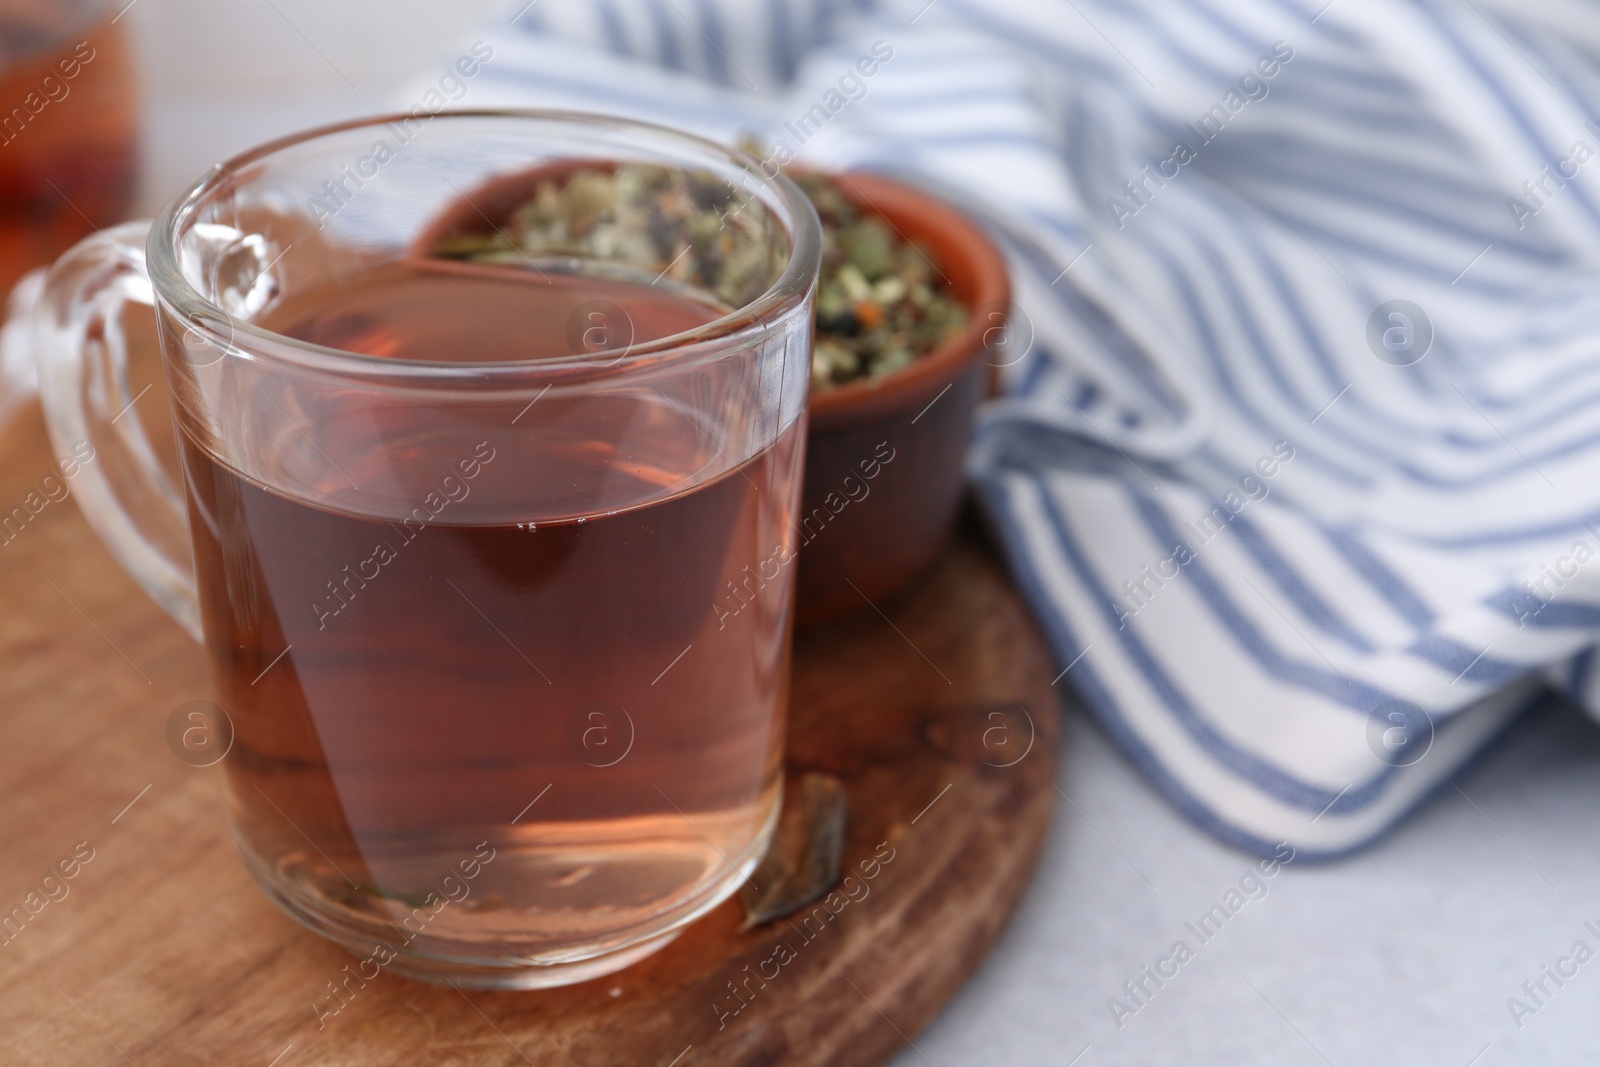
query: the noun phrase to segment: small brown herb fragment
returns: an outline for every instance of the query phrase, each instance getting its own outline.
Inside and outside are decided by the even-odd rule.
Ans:
[[[842,783],[832,775],[810,772],[789,784],[778,826],[765,857],[741,890],[741,899],[747,912],[743,930],[786,916],[825,894],[838,882],[841,872],[846,820],[846,794]]]

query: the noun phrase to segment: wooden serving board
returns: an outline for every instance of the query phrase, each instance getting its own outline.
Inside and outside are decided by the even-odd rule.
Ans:
[[[173,708],[211,693],[203,653],[116,567],[70,500],[47,503],[0,553],[0,916],[23,907],[27,922],[0,936],[0,1062],[22,1065],[364,1065],[878,1065],[915,1037],[982,960],[1025,890],[1051,815],[1059,733],[1047,655],[1023,608],[988,552],[966,533],[915,592],[798,638],[788,753],[791,773],[820,770],[843,779],[850,807],[844,867],[857,876],[850,897],[836,896],[827,921],[780,920],[741,934],[742,906],[732,899],[650,959],[608,978],[559,990],[517,993],[460,992],[381,973],[320,1026],[315,1008],[352,957],[283,916],[250,881],[236,858],[224,820],[221,768],[190,768],[170,752],[164,734]],[[22,502],[53,466],[36,412],[0,438],[0,513]]]

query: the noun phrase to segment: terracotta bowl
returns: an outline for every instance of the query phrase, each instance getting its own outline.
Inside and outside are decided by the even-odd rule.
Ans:
[[[995,369],[985,360],[985,338],[1004,325],[1010,307],[1011,284],[1002,254],[973,222],[948,203],[897,180],[863,171],[836,176],[840,192],[864,213],[884,218],[902,235],[927,247],[955,297],[973,313],[965,332],[926,356],[875,383],[857,382],[812,395],[802,509],[796,520],[802,546],[798,563],[797,620],[802,626],[865,608],[907,586],[933,563],[949,533],[963,492],[964,460],[976,405],[989,390]],[[454,231],[482,229],[484,216],[502,222],[542,180],[558,179],[581,167],[608,167],[603,162],[574,159],[503,176],[471,191],[469,203],[458,203],[437,218],[413,244],[408,254],[426,259],[441,239]]]
[[[865,608],[909,585],[933,563],[948,536],[962,496],[965,457],[976,406],[989,390],[996,369],[985,360],[986,336],[1005,324],[1012,293],[1004,257],[977,225],[948,203],[899,181],[862,171],[837,176],[837,188],[864,213],[882,217],[905,237],[926,246],[954,295],[972,313],[965,332],[928,355],[875,383],[856,382],[812,396],[802,511],[797,519],[802,543],[798,564],[797,619],[803,626]]]

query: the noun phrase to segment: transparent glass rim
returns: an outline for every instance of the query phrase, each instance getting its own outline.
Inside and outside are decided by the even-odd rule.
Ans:
[[[565,358],[488,362],[395,359],[330,348],[294,339],[233,316],[194,288],[180,270],[177,242],[213,193],[280,154],[322,138],[411,119],[408,113],[390,113],[319,126],[267,142],[216,165],[177,195],[154,220],[147,243],[148,274],[158,303],[166,305],[186,326],[227,356],[339,376],[404,381],[543,379],[573,375],[611,379],[644,370],[660,370],[664,356],[670,363],[743,351],[767,335],[775,323],[802,305],[814,285],[821,259],[821,224],[806,194],[784,174],[767,175],[757,160],[738,149],[670,127],[603,114],[569,110],[496,108],[440,111],[428,123],[467,119],[526,120],[543,124],[638,133],[657,142],[682,146],[684,166],[693,166],[694,156],[714,155],[749,178],[747,188],[772,210],[790,238],[789,254],[780,275],[760,297],[700,327],[630,346],[622,356],[611,358],[603,352]]]

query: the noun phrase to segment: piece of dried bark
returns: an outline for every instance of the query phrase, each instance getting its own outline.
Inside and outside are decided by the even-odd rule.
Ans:
[[[776,833],[759,866],[740,891],[747,915],[741,931],[786,916],[827,893],[838,882],[841,873],[847,810],[845,789],[838,778],[824,773],[808,772],[788,788]]]

